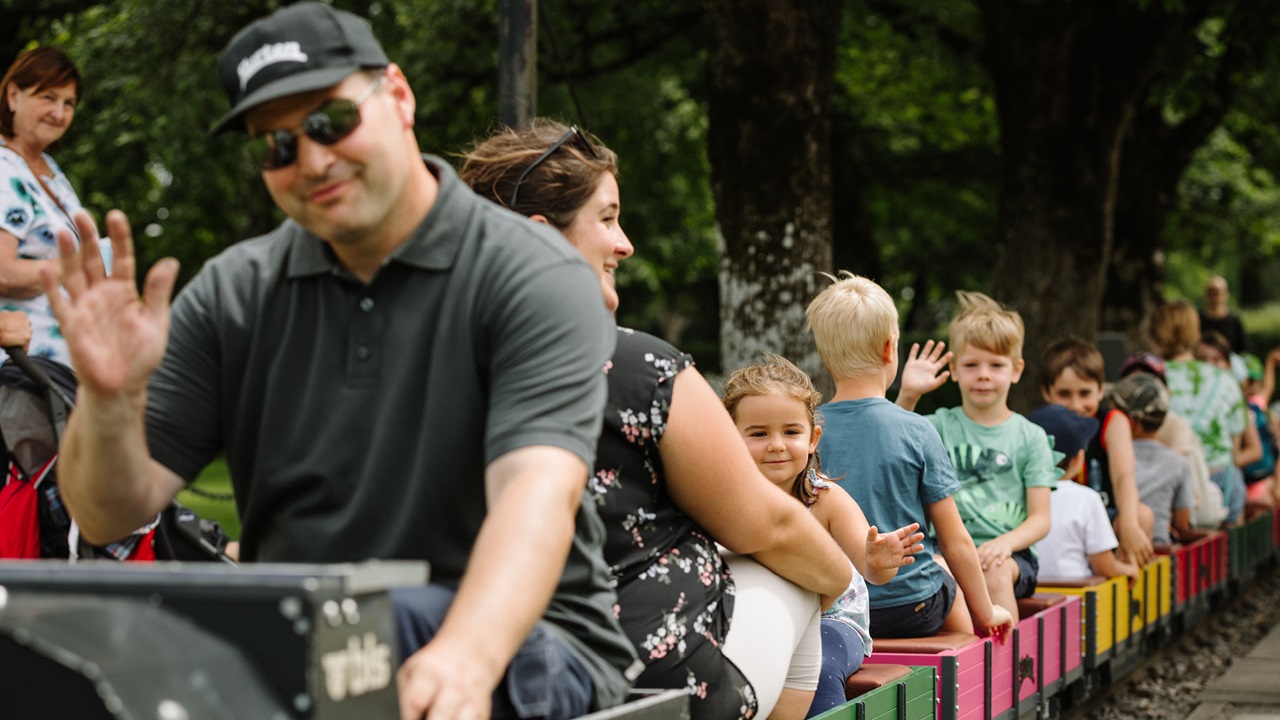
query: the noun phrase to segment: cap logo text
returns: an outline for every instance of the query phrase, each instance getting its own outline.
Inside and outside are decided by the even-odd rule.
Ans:
[[[237,67],[237,71],[240,81],[241,90],[245,89],[251,78],[266,66],[281,62],[296,62],[305,63],[308,59],[307,54],[303,52],[298,42],[290,41],[263,45],[251,55],[241,60]]]

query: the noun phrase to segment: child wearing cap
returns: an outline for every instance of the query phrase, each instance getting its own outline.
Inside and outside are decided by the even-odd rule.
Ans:
[[[1213,529],[1220,526],[1227,513],[1221,490],[1211,482],[1209,471],[1199,439],[1189,422],[1176,412],[1170,410],[1156,435],[1156,440],[1188,460],[1192,471],[1195,505],[1192,511],[1191,520],[1193,526],[1198,528]],[[1149,374],[1165,384],[1165,362],[1154,353],[1143,351],[1130,356],[1122,365],[1120,373],[1121,378],[1137,373]]]
[[[1187,542],[1204,534],[1191,528],[1190,516],[1194,501],[1193,484],[1190,465],[1185,458],[1157,441],[1155,437],[1168,412],[1169,392],[1161,382],[1151,375],[1139,373],[1126,377],[1114,386],[1111,393],[1112,402],[1128,417],[1132,429],[1137,485],[1143,503],[1150,507],[1155,516],[1152,539],[1156,544],[1168,544],[1175,540]]]
[[[1051,498],[1051,526],[1048,535],[1039,542],[1041,583],[1050,578],[1080,578],[1096,575],[1111,577],[1123,575],[1136,578],[1139,570],[1137,565],[1120,560],[1114,552],[1119,544],[1101,496],[1093,490],[1078,483],[1084,463],[1085,449],[1090,439],[1097,431],[1099,423],[1095,418],[1082,416],[1061,405],[1050,404],[1033,411],[1026,418],[1044,429],[1050,440],[1059,466],[1064,471]]]

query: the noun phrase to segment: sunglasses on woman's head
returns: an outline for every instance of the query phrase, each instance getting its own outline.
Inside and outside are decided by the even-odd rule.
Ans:
[[[296,162],[298,138],[303,135],[318,143],[328,146],[336,143],[350,135],[361,123],[360,105],[371,96],[384,79],[385,75],[377,78],[354,100],[342,98],[328,101],[305,118],[301,126],[291,130],[275,130],[249,137],[244,146],[244,153],[254,167],[264,171],[283,168]]]
[[[569,140],[576,138],[580,146],[593,158],[599,159],[598,154],[588,138],[577,126],[571,126],[564,134],[525,169],[516,181],[508,207],[514,209],[517,203],[520,187],[529,174]]]

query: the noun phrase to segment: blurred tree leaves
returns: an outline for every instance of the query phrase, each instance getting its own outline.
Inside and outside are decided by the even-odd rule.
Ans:
[[[832,160],[834,265],[876,277],[898,301],[907,331],[929,332],[946,318],[956,288],[986,289],[997,260],[1003,149],[989,52],[991,28],[975,0],[845,0],[836,61]],[[271,228],[280,218],[255,171],[241,160],[236,136],[210,138],[206,131],[227,108],[215,72],[217,55],[236,29],[283,4],[276,0],[0,0],[0,63],[34,42],[59,44],[75,58],[86,78],[87,93],[57,158],[89,208],[124,208],[133,224],[143,267],[168,254],[182,259],[184,280],[218,249]],[[707,9],[705,4],[642,0],[541,0],[539,113],[586,125],[621,156],[624,224],[638,252],[619,272],[622,322],[657,333],[694,352],[705,368],[716,369],[719,340],[714,214],[707,149]],[[1276,297],[1274,265],[1280,237],[1280,112],[1273,99],[1280,80],[1277,33],[1245,38],[1241,29],[1265,29],[1277,14],[1262,0],[1145,1],[1103,0],[1170,14],[1203,7],[1204,19],[1162,58],[1161,75],[1142,107],[1158,109],[1162,126],[1174,129],[1218,102],[1221,114],[1167,193],[1168,225],[1159,229],[1160,264],[1142,272],[1169,272],[1167,292],[1194,295],[1207,272],[1223,272],[1241,288],[1236,298],[1252,303]],[[496,122],[497,0],[334,0],[334,4],[366,16],[417,92],[418,136],[424,150],[456,160],[456,153],[493,130]]]
[[[876,279],[898,300],[906,330],[930,331],[945,319],[955,289],[984,287],[995,256],[993,243],[999,152],[993,90],[977,55],[983,39],[973,4],[934,0],[906,3],[881,0],[861,0],[849,6],[837,62],[835,197],[835,265]]]
[[[30,42],[56,43],[73,55],[86,79],[86,94],[58,157],[86,205],[99,215],[116,206],[129,214],[143,268],[169,254],[182,260],[184,282],[213,254],[233,242],[265,232],[281,220],[256,174],[241,158],[236,134],[211,139],[207,131],[228,107],[217,80],[217,56],[239,27],[283,4],[267,0],[227,3],[205,0],[157,3],[150,0],[116,0],[96,3],[26,4],[15,52]],[[614,3],[616,12],[603,12],[596,2],[544,0],[540,46],[540,113],[581,123],[567,88],[575,87],[591,129],[622,157],[625,224],[640,253],[619,272],[625,301],[620,320],[678,341],[693,331],[692,346],[714,366],[717,353],[713,229],[705,145],[706,120],[701,98],[702,11],[655,2]],[[339,2],[333,4],[368,17],[391,59],[401,65],[416,92],[418,136],[423,149],[456,161],[458,153],[496,128],[497,0],[398,0]]]

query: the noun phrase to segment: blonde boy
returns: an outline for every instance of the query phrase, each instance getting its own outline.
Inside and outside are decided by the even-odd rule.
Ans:
[[[981,293],[959,292],[961,312],[952,320],[950,336],[952,349],[951,376],[959,385],[963,406],[940,410],[928,418],[941,437],[962,484],[954,499],[960,515],[975,543],[988,590],[993,601],[1016,611],[1016,599],[1034,594],[1038,562],[1032,545],[1046,535],[1050,526],[1050,494],[1059,476],[1045,431],[1007,407],[1009,388],[1020,379],[1025,365],[1022,356],[1024,326],[1020,316]],[[900,396],[899,404],[915,406]]]
[[[898,316],[892,300],[875,282],[844,272],[808,306],[808,316],[819,353],[837,388],[833,399],[821,408],[825,428],[817,449],[826,472],[857,500],[872,525],[897,528],[915,522],[934,526],[936,539],[926,539],[926,550],[885,585],[869,587],[872,637],[917,637],[935,634],[941,629],[974,633],[975,626],[987,634],[1006,634],[1014,622],[1009,611],[991,602],[975,547],[964,527],[952,496],[960,487],[940,438],[927,421],[886,401],[885,392],[897,374]],[[933,553],[940,550],[955,577],[934,559]]]

